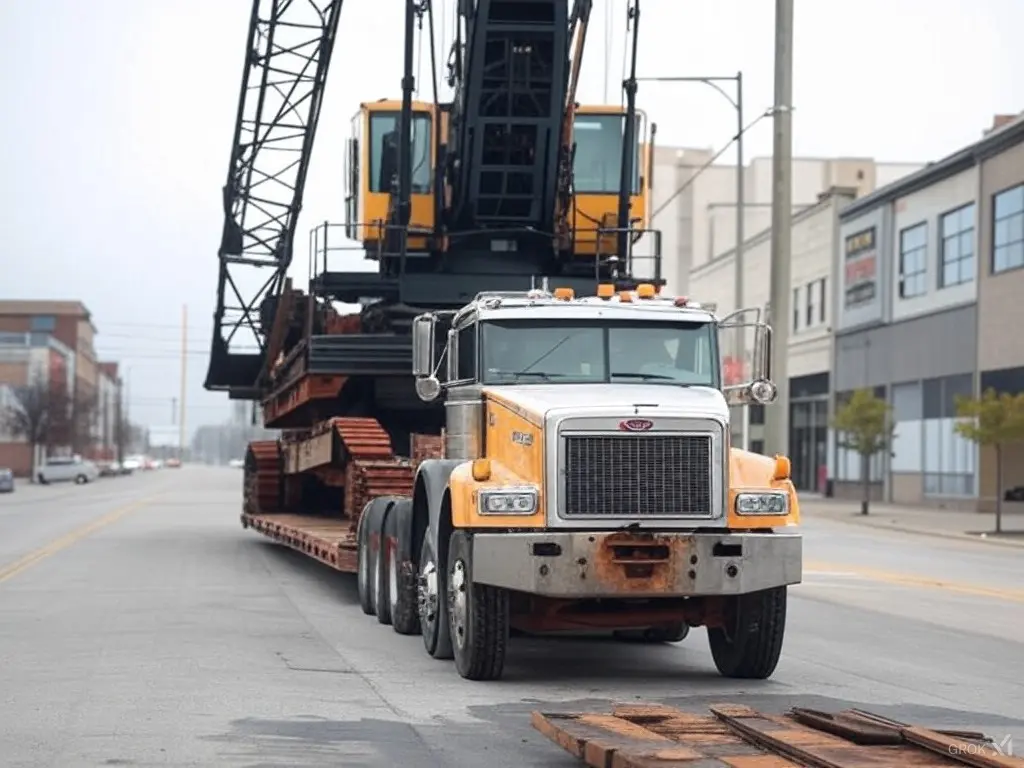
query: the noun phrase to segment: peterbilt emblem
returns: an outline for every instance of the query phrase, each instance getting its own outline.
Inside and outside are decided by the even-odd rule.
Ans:
[[[625,431],[637,432],[651,430],[654,425],[652,421],[647,419],[630,419],[619,422],[619,429]]]

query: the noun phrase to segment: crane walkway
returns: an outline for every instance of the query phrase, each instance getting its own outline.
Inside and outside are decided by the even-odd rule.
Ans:
[[[1011,756],[1008,741],[996,745],[982,733],[934,730],[891,720],[862,710],[846,710],[835,714],[795,708],[784,715],[766,714],[742,705],[713,705],[709,714],[685,712],[665,705],[631,705],[615,706],[611,713],[556,714],[533,712],[532,726],[592,768],[934,768],[950,766],[973,766],[977,768],[1024,768],[1024,759]]]

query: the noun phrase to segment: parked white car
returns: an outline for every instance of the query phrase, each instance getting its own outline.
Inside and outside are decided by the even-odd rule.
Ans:
[[[52,457],[47,459],[37,472],[37,479],[42,484],[71,481],[79,485],[94,481],[101,475],[96,463],[77,457]]]
[[[122,468],[128,471],[133,471],[142,469],[144,464],[144,457],[137,455],[133,455],[123,459]]]

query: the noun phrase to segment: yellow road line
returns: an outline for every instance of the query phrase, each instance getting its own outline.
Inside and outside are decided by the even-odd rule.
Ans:
[[[69,547],[98,530],[106,527],[129,514],[142,508],[153,501],[157,496],[151,496],[116,509],[105,515],[51,542],[8,565],[0,568],[0,584],[22,573],[41,561]]]
[[[1024,603],[1024,589],[1005,589],[894,572],[848,565],[817,562],[809,562],[804,564],[805,571],[815,571],[821,574],[828,572],[840,572],[846,575],[855,575],[868,579],[898,586],[938,589],[954,593],[999,599],[1006,601]]]

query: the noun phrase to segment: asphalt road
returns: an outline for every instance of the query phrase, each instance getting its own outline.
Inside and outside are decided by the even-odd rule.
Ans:
[[[599,640],[515,640],[504,681],[483,684],[461,681],[450,664],[426,657],[419,638],[401,637],[360,613],[352,577],[337,574],[239,528],[240,471],[188,467],[75,487],[23,488],[0,499],[0,766],[223,766],[512,767],[570,768],[578,763],[529,728],[529,711],[605,707],[612,701],[663,701],[692,710],[730,700],[777,712],[797,704],[829,710],[858,705],[891,717],[938,727],[980,729],[999,739],[1010,733],[1024,750],[1024,551],[968,542],[951,542],[821,521],[806,525],[806,583],[791,590],[789,628],[782,661],[772,680],[742,684],[717,677],[701,629],[676,646],[634,646]]]

